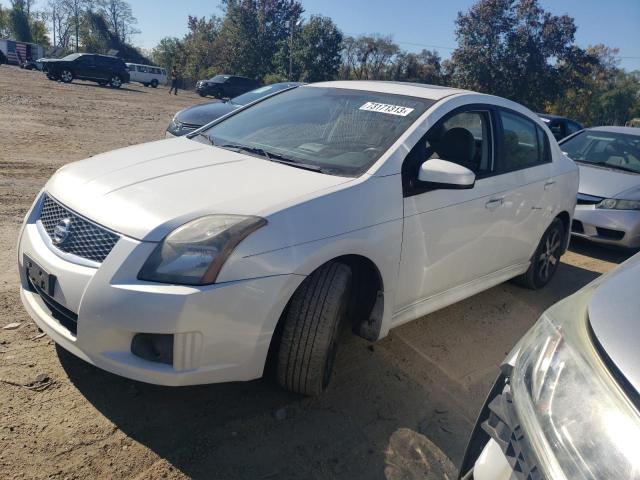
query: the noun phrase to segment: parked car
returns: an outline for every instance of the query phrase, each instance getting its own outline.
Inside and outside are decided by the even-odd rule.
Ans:
[[[538,115],[551,131],[557,141],[559,141],[564,138],[585,128],[579,123],[571,119],[564,117],[554,115],[538,113]]]
[[[575,216],[572,226],[572,235],[595,242],[631,248],[640,248],[640,130],[629,127],[597,127],[584,130],[560,142],[560,148],[580,166],[580,183]]]
[[[124,83],[128,83],[130,78],[129,72],[124,62],[121,58],[111,56],[85,53],[76,53],[65,56],[61,59],[47,59],[43,64],[43,70],[49,79],[55,80],[59,80],[65,83],[69,83],[76,79],[94,81],[102,85],[108,85],[114,88],[119,88]]]
[[[156,88],[160,84],[166,85],[167,81],[167,74],[166,69],[149,65],[126,63],[130,76],[130,81],[140,83],[148,87]]]
[[[480,414],[472,433],[460,471],[460,478],[479,480],[547,479],[637,479],[639,474],[640,450],[640,354],[638,350],[640,299],[637,293],[640,282],[640,255],[635,255],[621,266],[548,309],[508,356]]]
[[[261,87],[233,98],[229,100],[205,103],[186,108],[176,113],[166,130],[165,137],[183,136],[239,108],[265,97],[286,89],[294,88],[303,84],[296,82],[282,82]]]
[[[130,378],[166,386],[249,380],[261,376],[269,350],[276,356],[278,381],[287,389],[304,394],[319,394],[329,383],[341,325],[372,341],[386,336],[390,329],[515,277],[529,288],[542,288],[551,280],[566,248],[577,194],[578,171],[534,113],[510,100],[451,88],[368,81],[311,84],[274,94],[189,135],[120,149],[63,167],[49,180],[27,215],[18,243],[22,302],[39,327],[64,348],[99,367]]]
[[[213,77],[207,80],[201,80],[196,83],[196,92],[201,96],[213,96],[216,98],[232,98],[254,89],[260,86],[260,82],[254,79],[240,76],[221,74]]]
[[[37,62],[32,60],[28,60],[21,63],[20,66],[21,69],[32,70],[39,70],[42,68],[38,66]]]

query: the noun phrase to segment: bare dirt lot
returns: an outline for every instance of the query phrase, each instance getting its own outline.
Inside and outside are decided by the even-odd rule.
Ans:
[[[551,285],[541,291],[528,291],[507,283],[392,331],[388,337],[374,345],[353,336],[343,340],[331,389],[320,398],[305,398],[282,391],[268,378],[251,382],[172,389],[153,386],[119,378],[80,361],[40,334],[19,303],[16,245],[21,219],[46,179],[62,165],[103,151],[160,138],[174,111],[203,100],[190,92],[168,97],[167,90],[131,85],[117,91],[87,83],[63,84],[49,81],[41,74],[0,65],[0,326],[19,321],[17,330],[0,330],[0,478],[74,479],[97,478],[308,479],[368,479],[453,478],[477,412],[505,354],[549,305],[573,292],[626,258],[627,254],[581,244],[572,245]]]

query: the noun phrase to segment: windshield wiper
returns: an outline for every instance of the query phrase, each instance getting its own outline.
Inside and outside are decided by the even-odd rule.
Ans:
[[[197,136],[205,138],[210,145],[215,146],[217,146],[216,145],[210,136],[208,135],[204,132],[199,132],[195,135]]]
[[[640,171],[639,171],[635,169],[619,165],[610,165],[604,164],[603,166],[608,167],[606,168],[616,169],[624,171],[633,173],[640,174]]]
[[[324,173],[324,169],[320,167],[300,162],[277,153],[265,150],[259,147],[255,147],[237,144],[225,144],[216,146],[231,150],[242,151],[263,157],[271,161],[288,165],[294,167],[317,172]]]

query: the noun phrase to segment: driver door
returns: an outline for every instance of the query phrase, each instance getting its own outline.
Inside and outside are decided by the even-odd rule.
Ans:
[[[494,143],[495,133],[492,108],[479,105],[454,110],[437,123],[413,149],[404,161],[403,168],[404,221],[402,251],[395,305],[396,313],[408,309],[439,294],[482,278],[505,267],[500,261],[500,243],[505,230],[504,191],[508,190],[500,176],[493,176],[494,162]],[[472,170],[476,175],[475,185],[469,189],[430,189],[416,185],[418,167],[428,158],[440,158],[460,164]],[[468,151],[457,153],[455,144],[453,149],[439,148],[438,143],[450,129],[464,129],[471,133],[475,142],[475,151],[470,156]],[[448,153],[449,159],[438,154],[438,150]]]

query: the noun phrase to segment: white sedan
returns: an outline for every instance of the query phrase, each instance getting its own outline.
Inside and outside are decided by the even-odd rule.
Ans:
[[[22,302],[37,324],[61,346],[98,367],[136,380],[165,385],[184,385],[245,380],[261,377],[269,352],[277,363],[277,378],[285,388],[305,394],[319,394],[329,382],[341,326],[372,341],[386,336],[390,329],[512,278],[533,289],[549,283],[567,246],[578,186],[578,167],[561,152],[550,132],[532,111],[505,99],[456,89],[389,82],[326,82],[286,91],[241,109],[189,135],[120,149],[62,167],[47,183],[25,219],[18,246]]]

